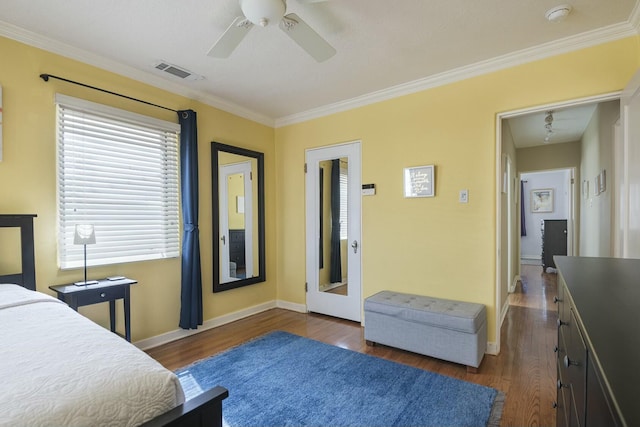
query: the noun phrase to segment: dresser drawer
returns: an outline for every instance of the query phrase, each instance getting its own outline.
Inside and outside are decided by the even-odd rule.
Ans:
[[[91,290],[93,289],[88,289],[81,292],[76,296],[78,306],[88,305],[116,299],[124,298],[125,294],[125,287],[121,286],[110,288],[106,288]]]
[[[568,326],[569,336],[569,342],[567,342],[566,354],[563,361],[563,365],[567,370],[569,382],[577,419],[575,425],[584,426],[585,422],[586,381],[587,355],[587,348],[581,333],[575,316],[572,309]]]

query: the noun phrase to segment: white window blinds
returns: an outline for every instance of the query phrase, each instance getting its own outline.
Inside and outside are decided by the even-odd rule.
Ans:
[[[348,170],[346,160],[340,159],[340,173],[339,177],[340,189],[340,239],[344,240],[348,239],[348,226],[347,228],[348,220]]]
[[[178,146],[179,125],[57,94],[58,186],[58,255],[60,268],[74,268],[83,266],[83,245],[73,245],[75,225],[79,223],[94,224],[97,243],[87,246],[87,265],[102,265],[179,256],[179,213]]]

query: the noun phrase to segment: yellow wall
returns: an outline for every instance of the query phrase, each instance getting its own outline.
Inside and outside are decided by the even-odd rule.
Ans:
[[[133,80],[0,37],[0,78],[4,99],[4,160],[0,166],[0,213],[37,213],[35,224],[38,289],[46,292],[49,285],[77,280],[82,276],[81,270],[59,271],[56,264],[56,208],[54,94],[58,92],[176,122],[175,114],[53,80],[46,84],[37,77],[43,71],[178,109],[192,108],[198,112],[200,187],[200,220],[205,320],[276,299],[304,305],[305,261],[304,163],[305,149],[356,140],[362,141],[362,182],[376,183],[376,195],[362,199],[362,226],[363,298],[384,288],[483,303],[489,307],[489,341],[495,341],[496,161],[496,113],[620,90],[638,67],[638,37],[633,37],[538,61],[302,123],[273,129]],[[265,152],[267,282],[217,294],[211,294],[211,187],[210,144],[212,140]],[[132,329],[134,341],[177,329],[178,323],[180,260],[173,259],[90,269],[93,277],[120,274],[136,278],[141,282],[132,289]],[[436,198],[406,199],[402,196],[402,173],[403,167],[436,164]],[[107,309],[101,305],[80,310],[103,325],[107,324]],[[458,204],[458,190],[469,189],[469,204]]]
[[[48,292],[49,285],[80,280],[83,274],[81,270],[59,271],[56,260],[56,151],[54,94],[61,93],[175,122],[178,116],[174,113],[55,80],[45,83],[38,76],[42,73],[50,73],[176,109],[193,109],[198,113],[200,215],[199,219],[203,284],[204,318],[209,319],[273,300],[276,295],[275,256],[267,256],[267,282],[216,294],[212,294],[211,187],[211,140],[265,152],[266,226],[267,254],[274,254],[276,245],[275,224],[275,154],[273,129],[148,85],[4,38],[0,38],[0,83],[3,89],[3,118],[4,154],[0,169],[0,213],[33,213],[39,215],[35,220],[35,249],[37,266],[36,277],[38,290]],[[89,269],[92,278],[118,274],[138,279],[139,284],[132,287],[132,336],[134,341],[178,329],[180,288],[180,258],[165,260],[124,264]],[[102,325],[108,325],[108,305],[101,304],[79,310]],[[119,302],[118,307],[119,330],[122,317]]]
[[[276,129],[276,168],[278,188],[277,217],[278,242],[287,242],[278,246],[278,298],[304,304],[305,261],[304,186],[303,166],[306,149],[355,140],[362,140],[362,182],[376,184],[376,196],[362,198],[362,264],[363,298],[383,289],[389,289],[482,303],[488,306],[489,341],[495,341],[496,228],[496,147],[495,121],[497,113],[619,90],[623,88],[638,67],[638,39],[634,37],[542,60],[329,116]],[[404,167],[436,164],[436,198],[406,199],[402,197],[402,171]],[[469,204],[458,204],[458,190],[469,189]]]
[[[244,213],[239,211],[238,206],[238,197],[244,197],[244,175],[239,173],[229,176],[228,181],[228,198],[227,203],[229,214],[229,229],[244,229],[245,225]]]

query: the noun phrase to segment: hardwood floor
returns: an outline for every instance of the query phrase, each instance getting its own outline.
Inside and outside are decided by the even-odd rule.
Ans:
[[[497,356],[486,355],[477,374],[468,373],[463,366],[384,346],[367,346],[364,341],[362,328],[358,323],[316,314],[304,314],[281,309],[274,309],[149,350],[149,354],[170,370],[174,370],[235,346],[273,330],[282,330],[338,346],[498,389],[505,393],[506,398],[501,422],[501,426],[555,426],[555,411],[552,407],[555,397],[556,368],[553,350],[556,338],[556,309],[553,300],[557,290],[555,274],[541,274],[541,266],[523,265],[521,271],[522,282],[509,297],[510,308],[502,326],[501,341],[501,353]]]

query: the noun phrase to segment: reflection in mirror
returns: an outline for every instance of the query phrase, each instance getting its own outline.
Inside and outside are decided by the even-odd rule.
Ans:
[[[214,282],[213,291],[218,292],[265,281],[264,210],[264,187],[263,176],[264,158],[262,153],[218,143],[212,141],[213,241]]]
[[[347,192],[348,186],[348,158],[320,161],[320,192],[320,234],[320,255],[321,259],[319,275],[319,291],[328,292],[343,295],[348,295],[347,271],[347,238],[348,196]]]

